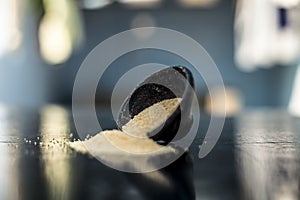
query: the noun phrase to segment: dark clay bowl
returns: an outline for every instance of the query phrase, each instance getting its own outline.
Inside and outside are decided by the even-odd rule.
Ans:
[[[182,99],[181,103],[170,117],[159,127],[151,133],[148,134],[149,137],[161,144],[167,144],[173,140],[179,139],[185,136],[189,130],[192,123],[191,110],[191,105],[193,98],[194,80],[192,74],[187,68],[181,66],[177,66],[164,69],[153,74],[140,84],[137,87],[125,100],[122,106],[118,117],[117,124],[119,129],[136,115],[145,109],[160,101],[177,97]],[[182,131],[178,131],[181,124],[180,129]]]

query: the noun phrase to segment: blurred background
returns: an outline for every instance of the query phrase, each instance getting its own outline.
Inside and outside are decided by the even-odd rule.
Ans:
[[[0,0],[0,166],[0,199],[160,199],[196,199],[297,200],[300,196],[300,133],[300,4],[300,0]],[[200,110],[209,113],[201,116],[197,135],[189,149],[189,153],[165,169],[153,173],[130,176],[107,167],[96,160],[72,151],[68,146],[69,142],[79,139],[71,114],[72,92],[77,71],[85,58],[99,43],[116,34],[133,28],[150,26],[169,28],[185,34],[200,43],[215,61],[225,83],[226,97],[222,96],[218,85],[208,94],[207,87],[199,74],[195,73],[196,90],[201,106]],[[152,49],[144,49],[125,54],[113,62],[105,72],[98,85],[96,96],[98,118],[103,129],[112,129],[116,126],[109,110],[113,88],[123,74],[138,65],[149,63],[160,63],[168,66],[183,65],[196,72],[187,61],[171,53]],[[210,123],[210,113],[213,106],[219,107],[214,114],[221,114],[224,98],[228,117],[243,111],[239,116],[226,118],[220,139],[212,152],[203,159],[198,159],[199,147],[207,142],[204,137]],[[125,91],[133,84],[129,81],[120,85]],[[87,127],[90,127],[83,108],[81,115]],[[121,47],[124,43],[111,46],[110,52]],[[135,37],[146,38],[154,34],[150,32]],[[213,74],[208,79],[214,83]],[[86,134],[94,135],[97,131]]]
[[[76,74],[83,60],[96,45],[113,35],[132,28],[154,26],[167,28],[182,32],[200,43],[212,57],[221,73],[226,87],[228,104],[227,109],[228,113],[235,113],[243,108],[266,107],[288,109],[295,114],[300,114],[300,109],[297,103],[300,98],[300,71],[297,75],[300,52],[300,0],[149,0],[14,0],[6,1],[2,0],[0,4],[0,102],[6,105],[13,105],[29,107],[40,107],[49,103],[70,105],[72,100],[72,90]],[[157,50],[144,50],[132,52],[121,57],[112,63],[104,78],[100,81],[96,99],[99,104],[109,103],[112,88],[125,71],[138,65],[151,62],[155,62],[167,65],[184,65],[189,67],[189,63],[173,54]],[[196,86],[201,104],[209,111],[214,99],[218,99],[218,88],[211,94],[213,99],[207,98],[207,89],[200,76],[196,81]],[[112,46],[113,50],[119,46]]]

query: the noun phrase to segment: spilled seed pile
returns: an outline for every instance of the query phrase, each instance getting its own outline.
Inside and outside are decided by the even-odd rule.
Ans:
[[[181,98],[174,98],[172,99],[167,99],[155,104],[148,108],[142,111],[126,124],[122,127],[123,132],[132,136],[143,138],[148,138],[147,134],[154,130],[154,129],[158,127],[166,121],[169,116],[173,113],[178,106],[181,101]]]
[[[172,114],[181,102],[181,98],[174,98],[161,101],[147,108],[141,112],[132,119],[125,125],[122,128],[123,131],[117,130],[111,130],[103,131],[92,137],[84,141],[78,141],[70,142],[69,146],[76,151],[82,153],[89,153],[96,157],[103,157],[113,155],[119,155],[123,153],[144,154],[146,153],[161,154],[176,152],[174,148],[167,146],[168,147],[157,144],[155,141],[147,137],[147,134],[154,130],[164,123],[167,118]]]

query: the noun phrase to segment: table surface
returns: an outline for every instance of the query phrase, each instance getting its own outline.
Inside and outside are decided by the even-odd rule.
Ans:
[[[300,199],[300,120],[283,111],[265,109],[246,111],[233,118],[227,118],[222,134],[217,144],[211,153],[203,159],[198,159],[199,147],[203,140],[203,135],[208,127],[209,117],[202,113],[199,131],[189,151],[172,164],[158,171],[140,174],[134,174],[117,171],[106,166],[90,156],[74,152],[65,145],[65,141],[72,140],[70,133],[76,138],[76,134],[69,109],[59,106],[48,106],[38,111],[0,106],[0,199],[20,199],[24,200],[43,199],[110,199],[114,200],[131,199],[247,199],[261,200],[268,199],[288,200]],[[107,108],[99,108],[97,112],[101,115],[104,128],[110,129],[116,126]]]

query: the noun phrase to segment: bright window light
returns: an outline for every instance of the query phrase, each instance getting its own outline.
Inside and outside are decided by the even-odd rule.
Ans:
[[[22,4],[23,3],[16,0],[10,0],[8,1],[0,1],[0,26],[2,31],[0,31],[0,56],[10,51],[16,50],[17,48],[21,46],[22,39],[22,35],[20,29],[20,8]]]
[[[58,18],[52,18],[54,17],[49,18],[45,17],[47,18],[44,18],[40,26],[39,33],[40,44],[40,48],[41,54],[45,61],[49,63],[50,64],[56,64],[61,63],[67,60],[69,57],[71,53],[72,49],[72,45],[70,36],[66,27],[62,21]]]

